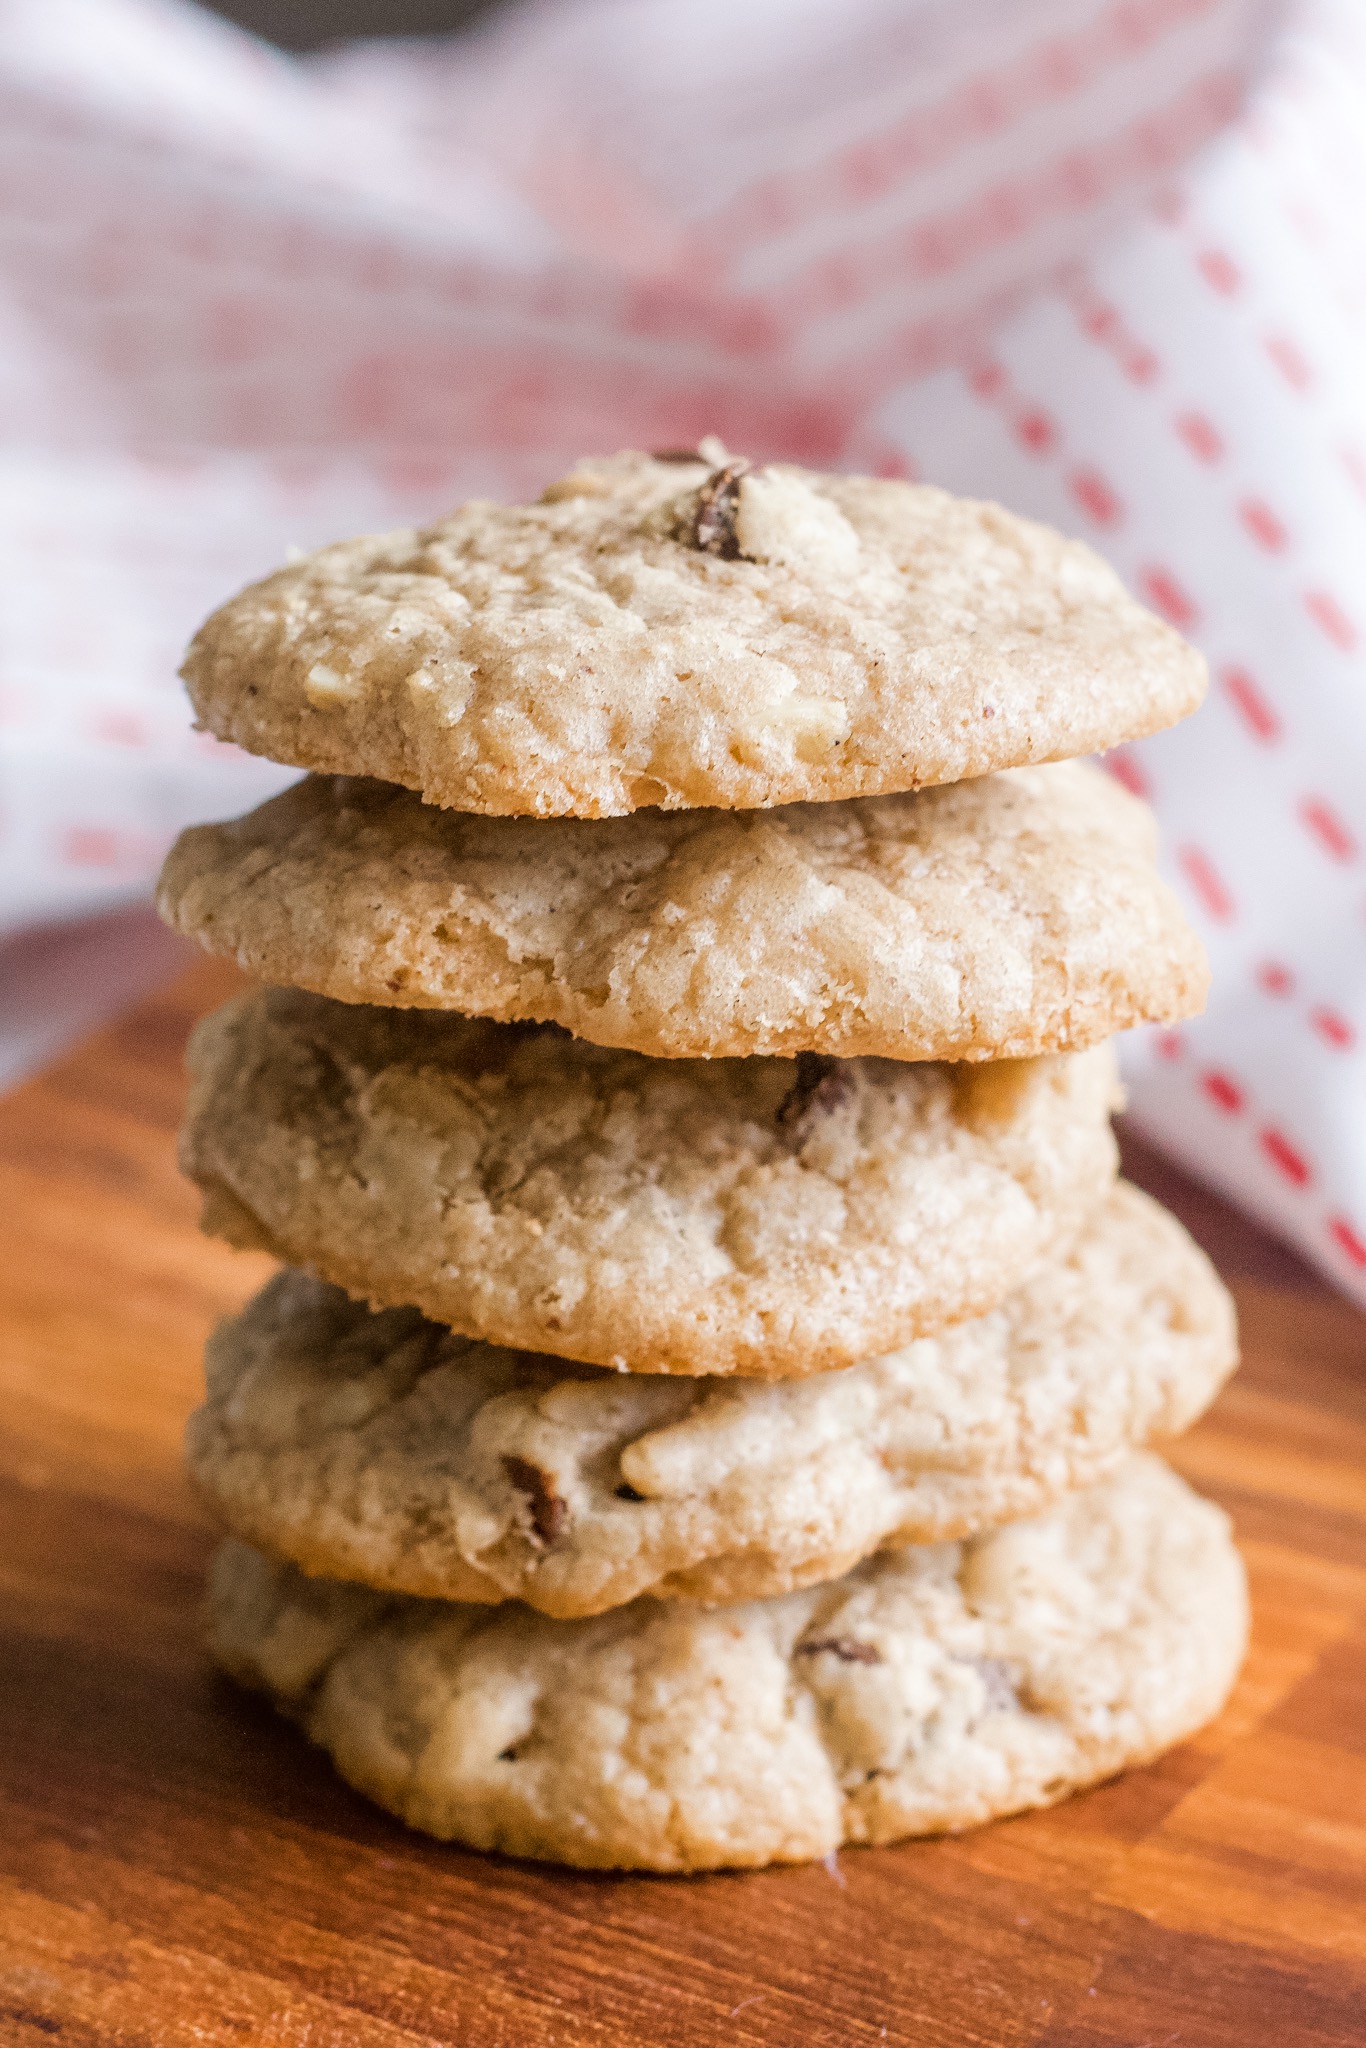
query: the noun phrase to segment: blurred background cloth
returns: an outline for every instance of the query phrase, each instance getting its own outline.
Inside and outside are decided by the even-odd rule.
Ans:
[[[1138,1125],[1366,1299],[1366,26],[1361,0],[1277,8],[1252,0],[575,0],[504,7],[443,41],[373,42],[291,57],[178,0],[0,0],[0,148],[4,249],[0,333],[0,545],[6,563],[0,713],[0,1071],[12,1073],[175,958],[137,905],[180,824],[245,808],[288,778],[191,730],[174,674],[184,640],[214,603],[300,545],[433,516],[468,494],[532,494],[584,451],[722,437],[737,451],[928,479],[1036,514],[1091,541],[1211,658],[1212,698],[1196,719],[1109,762],[1161,815],[1171,873],[1210,949],[1216,980],[1207,1017],[1176,1032],[1136,1034],[1125,1052]]]

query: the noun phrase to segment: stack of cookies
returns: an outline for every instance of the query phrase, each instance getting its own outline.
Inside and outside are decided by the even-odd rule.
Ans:
[[[810,1858],[1038,1805],[1161,1751],[1218,1710],[1242,1655],[1246,1593],[1224,1518],[1142,1447],[1195,1419],[1236,1362],[1232,1311],[1215,1275],[1172,1217],[1116,1178],[1114,1031],[1198,1009],[1206,983],[1201,951],[1155,869],[1151,817],[1079,755],[1167,726],[1200,700],[1201,662],[1084,548],[995,508],[902,483],[745,465],[709,441],[697,449],[585,462],[528,508],[471,503],[434,527],[331,546],[238,596],[201,630],[184,672],[205,728],[313,774],[247,817],[183,834],[161,881],[164,916],[265,983],[199,1027],[183,1153],[214,1233],[277,1254],[286,1267],[207,1348],[208,1396],[188,1434],[194,1481],[230,1534],[211,1576],[210,1647],[229,1673],[269,1694],[374,1799],[436,1836],[574,1864],[680,1870]]]

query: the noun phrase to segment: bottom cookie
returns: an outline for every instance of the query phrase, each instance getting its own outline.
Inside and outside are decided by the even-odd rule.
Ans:
[[[815,1859],[841,1845],[955,1830],[1054,1800],[1156,1754],[1204,1724],[1222,1705],[1242,1658],[1247,1620],[1245,1577],[1224,1516],[1152,1456],[1134,1455],[1113,1477],[1041,1515],[972,1540],[878,1555],[835,1582],[773,1599],[709,1609],[644,1599],[584,1621],[554,1621],[516,1603],[492,1608],[393,1596],[305,1576],[234,1540],[219,1550],[210,1580],[210,1651],[237,1680],[265,1692],[332,1756],[343,1777],[416,1828],[477,1847],[591,1867],[686,1871]]]

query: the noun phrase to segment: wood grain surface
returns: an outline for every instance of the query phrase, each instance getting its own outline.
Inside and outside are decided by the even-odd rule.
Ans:
[[[1175,1460],[1233,1512],[1253,1576],[1255,1646],[1231,1706],[1216,1726],[1159,1763],[1053,1810],[948,1840],[843,1854],[835,1866],[683,1880],[578,1875],[440,1847],[411,1835],[348,1791],[300,1737],[212,1675],[196,1643],[196,1609],[212,1536],[179,1474],[179,1434],[199,1387],[198,1351],[211,1322],[263,1279],[267,1263],[201,1240],[172,1156],[186,1027],[232,983],[207,965],[0,1105],[0,2043],[252,2043],[364,2048],[440,2042],[488,2048],[881,2043],[931,2048],[1034,2043],[1070,2048],[1366,2042],[1366,1324],[1294,1260],[1134,1148],[1136,1175],[1184,1212],[1232,1278],[1244,1317],[1245,1369]]]

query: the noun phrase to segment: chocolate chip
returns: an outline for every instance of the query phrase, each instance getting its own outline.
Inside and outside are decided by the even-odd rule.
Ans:
[[[552,1543],[563,1530],[568,1519],[568,1502],[556,1493],[549,1475],[533,1463],[516,1455],[506,1454],[501,1461],[510,1483],[527,1496],[530,1504],[532,1526],[537,1536],[545,1543]]]
[[[300,1066],[306,1065],[309,1089],[292,1091],[284,1108],[284,1118],[291,1121],[296,1117],[304,1121],[322,1111],[330,1121],[350,1125],[355,1116],[355,1092],[350,1074],[322,1039],[313,1039],[303,1050]]]
[[[813,1640],[797,1645],[797,1655],[834,1654],[840,1661],[867,1665],[876,1665],[883,1662],[880,1652],[873,1645],[848,1637],[828,1637]]]
[[[662,464],[702,464],[707,459],[696,449],[676,447],[655,450],[651,451],[651,459]]]
[[[967,1663],[977,1671],[983,1682],[986,1694],[986,1711],[1017,1711],[1022,1704],[1008,1663],[1001,1659],[988,1657],[971,1657],[958,1660]]]
[[[642,1502],[646,1497],[633,1488],[629,1483],[624,1482],[615,1488],[615,1497],[620,1500],[631,1502]]]
[[[743,460],[737,460],[712,473],[699,491],[690,536],[693,545],[701,551],[725,560],[743,559],[736,532],[739,504],[740,482],[750,466]]]
[[[796,1057],[796,1079],[777,1110],[775,1121],[781,1129],[797,1132],[817,1116],[828,1114],[850,1100],[854,1093],[854,1080],[846,1065],[830,1056],[802,1050]]]

